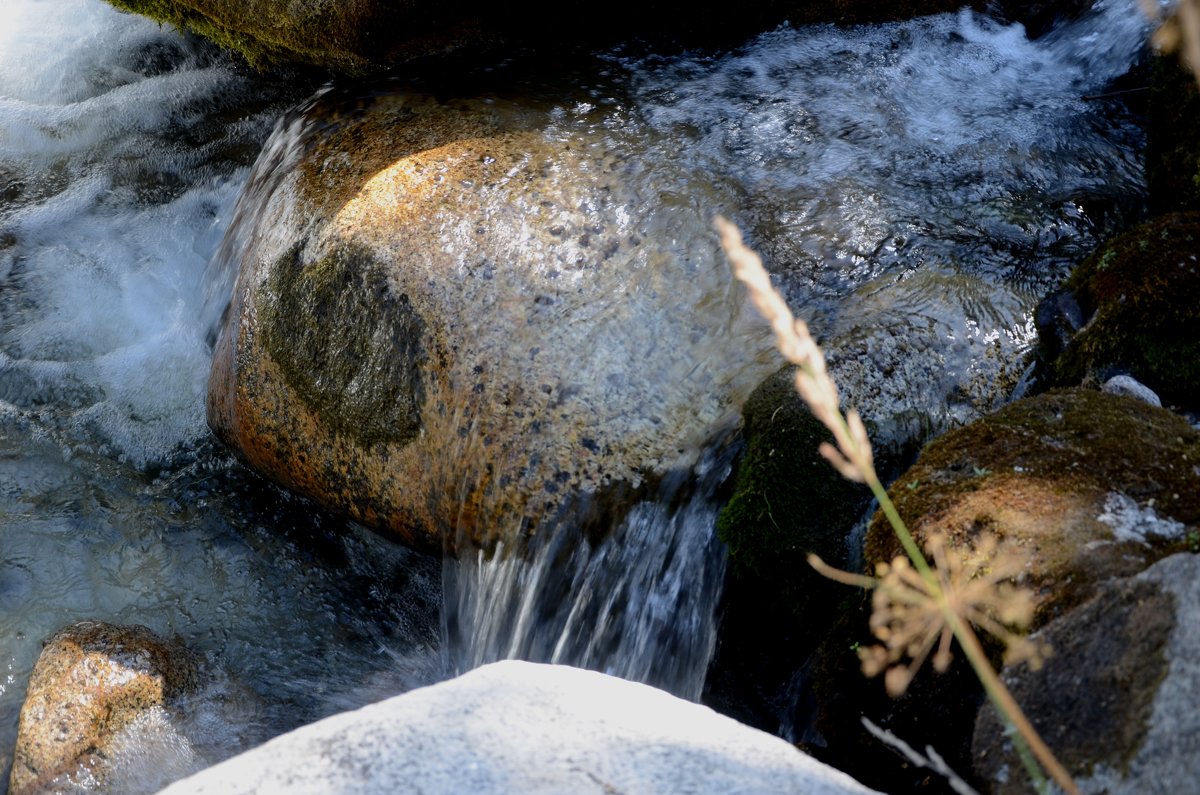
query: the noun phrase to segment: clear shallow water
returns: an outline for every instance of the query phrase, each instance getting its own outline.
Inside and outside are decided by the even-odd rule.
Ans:
[[[184,733],[196,755],[175,754],[183,771],[305,721],[507,654],[579,662],[658,682],[678,674],[646,663],[676,652],[692,680],[709,649],[721,562],[710,533],[717,506],[695,485],[673,503],[643,503],[617,530],[626,547],[600,547],[590,556],[552,547],[538,551],[539,569],[500,558],[439,566],[328,518],[250,477],[209,443],[202,410],[213,306],[205,303],[205,267],[221,239],[253,160],[283,108],[299,99],[169,30],[115,12],[98,0],[8,0],[0,11],[0,749],[10,749],[26,678],[45,636],[78,617],[141,623],[182,637],[207,656],[216,678]],[[657,152],[712,172],[733,187],[735,215],[785,283],[792,305],[811,320],[852,403],[891,423],[895,436],[929,433],[1004,398],[1004,382],[1032,340],[1029,314],[1037,297],[1140,202],[1140,132],[1116,107],[1082,99],[1128,67],[1145,35],[1132,2],[1106,2],[1097,14],[1031,44],[1018,30],[954,15],[856,30],[779,30],[722,57],[606,58],[604,82],[627,83],[631,97],[622,111],[660,136]],[[681,652],[662,624],[682,614],[691,649]],[[443,579],[447,587],[449,649],[437,626]],[[552,562],[563,563],[572,587],[544,575]],[[153,787],[134,764],[126,791]],[[639,618],[632,625],[604,620],[614,612]]]
[[[438,637],[441,574],[436,561],[413,556],[355,527],[337,522],[248,475],[209,441],[202,401],[210,362],[202,278],[250,165],[282,109],[300,98],[266,80],[244,74],[208,48],[94,0],[13,0],[0,7],[0,763],[3,792],[25,684],[45,636],[80,618],[144,624],[161,633],[180,635],[206,658],[213,679],[186,725],[152,727],[141,736],[177,750],[175,775],[317,718],[441,677]],[[165,758],[161,753],[124,766],[111,791],[153,791]]]

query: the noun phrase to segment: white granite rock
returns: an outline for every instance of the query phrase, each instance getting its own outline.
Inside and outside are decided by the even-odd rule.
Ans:
[[[659,795],[669,793],[846,795],[871,792],[846,775],[822,765],[780,739],[653,688],[590,671],[565,667],[510,661],[491,664],[454,679],[311,724],[166,788],[161,795],[264,793],[434,793],[485,795],[489,793],[611,793]]]

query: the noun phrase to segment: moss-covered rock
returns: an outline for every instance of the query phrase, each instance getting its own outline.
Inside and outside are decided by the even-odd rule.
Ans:
[[[292,123],[299,140],[277,144],[289,157],[261,164],[249,185],[271,185],[228,238],[247,243],[230,264],[241,272],[214,356],[207,414],[212,428],[264,475],[415,546],[440,551],[460,538],[481,544],[535,531],[566,510],[612,516],[663,476],[695,464],[701,444],[728,429],[749,392],[776,367],[763,327],[747,316],[709,223],[712,211],[731,200],[720,178],[670,155],[668,146],[615,100],[601,101],[563,76],[561,85],[515,97],[498,92],[434,95],[395,91],[364,101],[357,94],[328,93]]]
[[[745,451],[738,466],[733,494],[718,518],[718,533],[729,549],[730,561],[723,598],[719,647],[708,677],[707,700],[743,721],[773,731],[794,717],[780,713],[789,702],[784,695],[794,674],[837,617],[839,603],[847,597],[846,589],[819,575],[806,562],[811,551],[832,565],[845,567],[861,553],[851,548],[853,529],[868,505],[869,490],[842,478],[817,451],[819,444],[832,438],[795,392],[791,366],[769,377],[750,397],[743,408]]]
[[[1179,416],[1128,397],[1080,389],[1055,391],[1016,402],[987,417],[934,440],[889,491],[898,511],[918,540],[940,531],[959,544],[985,530],[1026,548],[1033,556],[1027,576],[1040,593],[1039,622],[1089,597],[1099,582],[1137,573],[1161,557],[1186,548],[1188,534],[1200,527],[1200,490],[1196,489],[1200,456],[1200,433]],[[885,519],[877,514],[867,531],[867,563],[891,560],[901,550]]]
[[[1200,321],[1200,306],[1194,298],[1200,294],[1200,213],[1179,213],[1160,217],[1114,239],[1097,250],[1072,274],[1062,291],[1045,300],[1038,314],[1047,382],[1064,386],[1076,385],[1093,375],[1102,379],[1119,372],[1128,373],[1155,391],[1166,403],[1190,409],[1200,407],[1200,335],[1195,334]]]
[[[793,369],[789,367],[768,379],[749,397],[743,411],[746,452],[738,467],[735,491],[718,519],[718,533],[729,549],[730,562],[737,577],[765,582],[781,597],[775,606],[786,610],[795,618],[803,615],[813,595],[809,590],[811,569],[804,560],[809,552],[815,553],[833,565],[845,565],[855,555],[849,548],[849,532],[866,507],[870,493],[864,486],[844,480],[817,451],[820,443],[833,440],[830,433],[812,416],[792,385]]]
[[[746,37],[786,22],[797,25],[831,22],[847,25],[881,22],[955,11],[964,4],[959,0],[908,0],[886,3],[875,0],[835,0],[821,3],[810,0],[766,0],[730,14],[726,7],[669,0],[615,0],[591,11],[585,25],[572,26],[564,38],[560,9],[540,0],[493,4],[471,0],[450,4],[394,0],[109,0],[110,4],[196,33],[240,54],[256,66],[297,61],[352,75],[381,70],[407,60],[474,45],[558,47],[608,45],[631,39],[649,39],[661,44],[735,46]],[[1004,15],[1040,27],[1053,16],[1029,0],[1009,0]],[[982,0],[971,3],[981,10],[989,5]]]
[[[1017,402],[927,444],[916,462],[891,486],[890,495],[918,540],[940,531],[959,544],[986,530],[1028,550],[1032,558],[1026,577],[1039,596],[1036,622],[1042,625],[1085,601],[1109,583],[1136,574],[1160,559],[1194,545],[1200,523],[1200,496],[1195,488],[1200,464],[1200,434],[1178,415],[1130,398],[1088,390],[1058,390]],[[925,665],[901,699],[888,698],[881,681],[863,679],[856,648],[877,642],[868,631],[869,599],[860,595],[858,611],[846,612],[815,654],[809,669],[817,714],[814,728],[827,746],[820,758],[833,764],[868,770],[865,783],[894,791],[928,791],[932,774],[898,763],[892,751],[863,729],[857,717],[863,715],[915,746],[931,745],[960,773],[971,779],[973,725],[985,694],[960,653],[944,675]],[[868,528],[866,550],[867,568],[901,553],[887,520],[877,514]],[[1136,721],[1115,716],[1112,723],[1136,732]],[[1016,765],[1008,765],[1011,779],[1025,785]],[[1073,658],[1064,676],[1087,663]],[[1043,702],[1055,699],[1056,688],[1045,687]],[[997,663],[1000,649],[984,637]],[[1092,631],[1091,625],[1078,625],[1080,637]],[[1000,768],[979,768],[985,778]]]
[[[1151,209],[1156,213],[1179,211],[1200,211],[1200,135],[1200,93],[1194,75],[1173,56],[1159,56],[1154,60],[1148,106],[1147,129],[1146,167]]]
[[[403,60],[439,53],[460,44],[479,41],[478,26],[469,13],[456,13],[442,5],[386,0],[136,0],[108,0],[113,6],[197,33],[223,47],[238,52],[252,65],[299,62],[350,74],[364,74]]]
[[[168,706],[176,699],[194,690],[199,682],[195,657],[179,641],[164,641],[147,628],[83,621],[65,628],[48,639],[30,678],[27,696],[22,707],[9,791],[13,795],[75,791],[74,781],[102,779],[104,753],[119,732],[147,709]]]

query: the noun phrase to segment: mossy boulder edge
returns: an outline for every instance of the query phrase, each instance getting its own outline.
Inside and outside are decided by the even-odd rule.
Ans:
[[[1056,386],[1073,386],[1091,378],[1102,380],[1119,373],[1128,373],[1156,392],[1165,403],[1188,409],[1200,408],[1200,337],[1195,333],[1200,321],[1200,306],[1195,299],[1200,293],[1200,212],[1169,214],[1143,224],[1100,247],[1070,276],[1062,291],[1046,299],[1038,310],[1039,335],[1044,339],[1045,379]],[[1064,327],[1063,313],[1076,315]]]

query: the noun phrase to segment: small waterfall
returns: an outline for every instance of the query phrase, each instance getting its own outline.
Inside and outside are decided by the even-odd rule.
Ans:
[[[279,187],[303,154],[309,134],[316,123],[307,114],[330,89],[326,87],[319,90],[305,102],[289,110],[278,120],[249,173],[230,215],[229,224],[216,251],[206,266],[203,281],[203,300],[200,312],[200,324],[206,329],[210,347],[214,344],[222,316],[229,304],[242,260],[254,230],[259,229],[269,198]]]
[[[663,482],[652,497],[637,501],[603,538],[589,540],[581,522],[564,519],[541,529],[523,544],[499,543],[493,551],[473,550],[443,564],[445,647],[451,669],[459,673],[500,659],[520,659],[578,666],[653,685],[684,698],[699,700],[716,640],[715,613],[725,569],[725,553],[713,530],[720,506],[713,497],[730,474],[733,453],[729,444],[708,449],[692,472],[679,473]]]

